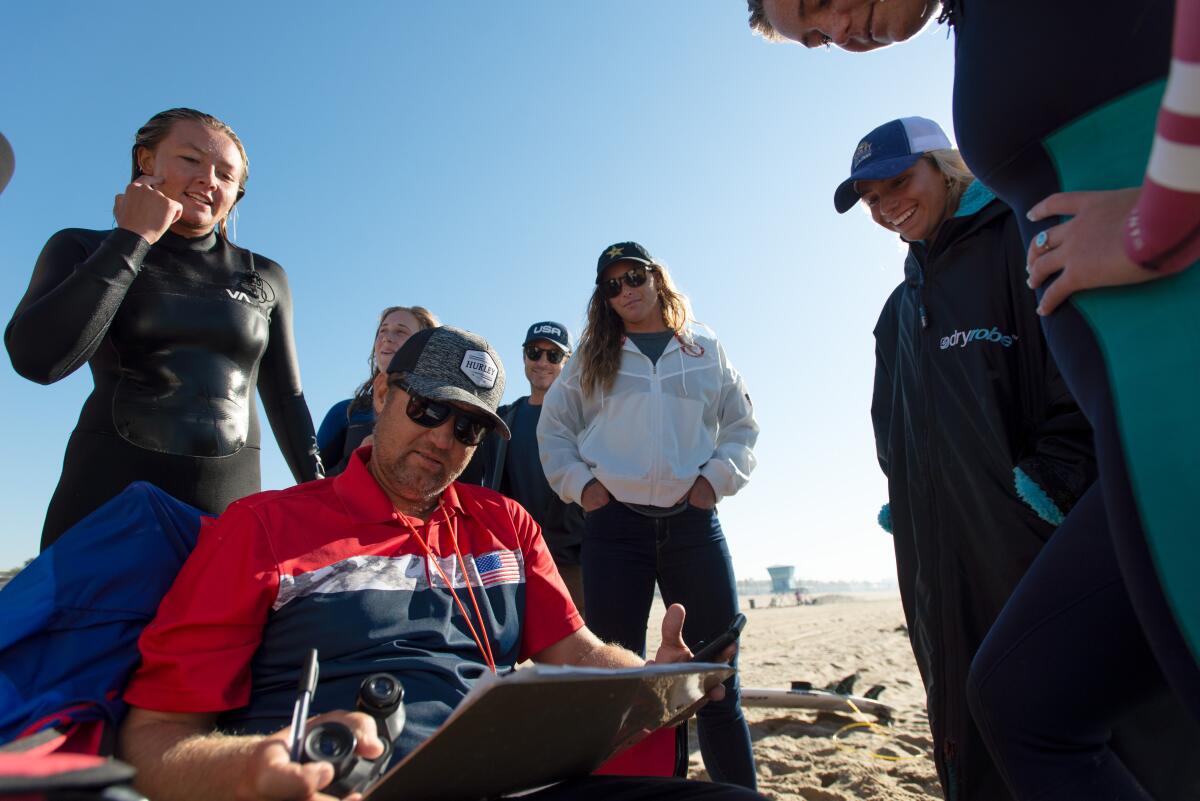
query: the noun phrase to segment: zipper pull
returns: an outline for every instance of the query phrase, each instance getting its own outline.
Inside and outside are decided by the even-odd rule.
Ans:
[[[922,303],[918,306],[919,312],[919,316],[921,327],[923,330],[928,328],[928,317],[925,305]]]

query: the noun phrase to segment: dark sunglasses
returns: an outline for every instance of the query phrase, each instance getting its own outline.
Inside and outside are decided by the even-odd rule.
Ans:
[[[431,429],[437,428],[453,418],[453,435],[456,440],[467,446],[478,446],[486,435],[494,429],[494,421],[461,410],[449,403],[431,400],[413,392],[403,381],[396,381],[391,384],[400,388],[409,394],[406,412],[409,419],[423,427]]]
[[[635,266],[620,276],[602,281],[600,285],[603,289],[605,296],[610,299],[615,298],[623,291],[622,283],[631,288],[637,288],[645,284],[648,273],[653,269],[648,266]]]
[[[551,364],[559,364],[566,355],[561,349],[555,348],[541,348],[534,346],[525,346],[524,351],[526,358],[530,361],[535,362],[539,361],[542,354],[545,354],[547,361]]]

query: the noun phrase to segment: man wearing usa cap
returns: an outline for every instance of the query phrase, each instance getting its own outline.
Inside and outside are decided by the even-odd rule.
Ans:
[[[580,554],[585,526],[582,510],[577,504],[562,501],[549,485],[540,458],[536,432],[545,395],[561,373],[572,352],[570,333],[565,325],[552,320],[531,324],[522,345],[524,370],[530,385],[530,394],[498,409],[497,413],[513,433],[510,441],[494,434],[489,436],[478,450],[463,479],[494,489],[519,502],[533,517],[540,527],[561,576],[579,612],[584,613],[582,577]]]
[[[242,499],[203,529],[194,550],[140,641],[143,662],[123,696],[131,709],[121,730],[119,754],[138,769],[138,788],[156,801],[235,798],[239,801],[328,798],[319,792],[334,778],[328,763],[292,763],[287,748],[289,717],[303,659],[311,647],[320,650],[320,684],[312,708],[319,721],[343,721],[358,736],[357,752],[368,759],[383,752],[372,718],[348,712],[364,676],[383,670],[404,683],[407,722],[395,749],[400,759],[437,729],[484,671],[509,669],[520,660],[605,667],[641,666],[638,656],[600,641],[584,627],[558,576],[535,522],[516,503],[492,491],[453,482],[489,428],[510,436],[495,410],[504,390],[504,367],[486,340],[465,331],[446,327],[418,331],[397,353],[373,386],[377,420],[373,446],[356,451],[343,475]],[[574,799],[759,798],[738,788],[676,780],[587,777],[529,795],[539,801]],[[658,661],[679,661],[690,656],[680,637],[683,609],[669,610]]]

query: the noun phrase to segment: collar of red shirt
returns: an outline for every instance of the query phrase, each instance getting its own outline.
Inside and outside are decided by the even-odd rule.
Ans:
[[[335,491],[349,516],[359,523],[383,523],[395,519],[395,510],[389,498],[377,482],[367,466],[373,449],[369,446],[357,449],[352,455],[344,472],[332,479]],[[470,516],[461,501],[454,482],[442,494],[441,502],[452,515]],[[411,522],[419,527],[424,524],[419,519],[410,518]]]

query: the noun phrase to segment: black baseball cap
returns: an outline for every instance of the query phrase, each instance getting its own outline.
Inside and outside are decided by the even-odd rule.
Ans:
[[[394,355],[387,370],[389,375],[403,374],[407,386],[412,392],[430,400],[462,403],[480,411],[493,422],[497,431],[506,439],[511,438],[511,432],[496,411],[504,392],[505,374],[499,356],[482,336],[450,326],[422,329],[413,334]]]
[[[635,242],[625,242],[615,243],[604,250],[598,259],[597,266],[596,284],[599,284],[603,273],[611,265],[621,261],[632,261],[647,265],[653,264],[653,259],[643,246]]]
[[[571,353],[570,335],[568,329],[560,323],[552,321],[546,321],[533,324],[530,328],[522,344],[523,347],[534,341],[541,340],[549,341],[557,346],[565,353]]]

